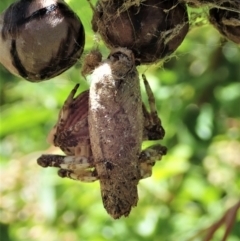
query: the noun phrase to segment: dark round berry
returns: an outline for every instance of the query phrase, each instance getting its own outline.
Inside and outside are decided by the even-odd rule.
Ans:
[[[6,11],[1,14],[0,19],[0,43],[1,50],[0,61],[9,71],[30,81],[36,82],[52,78],[60,74],[75,64],[82,54],[85,42],[85,35],[83,26],[79,18],[69,7],[63,0],[53,0],[49,1],[39,0],[21,0],[10,5]]]

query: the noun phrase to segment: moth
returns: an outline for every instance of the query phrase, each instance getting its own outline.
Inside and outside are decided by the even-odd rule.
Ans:
[[[72,90],[61,110],[57,123],[49,135],[49,139],[55,146],[59,146],[67,156],[57,155],[42,155],[38,160],[38,164],[44,167],[51,166],[60,167],[59,174],[60,176],[88,182],[98,180],[100,181],[101,193],[103,204],[108,213],[115,219],[119,218],[122,216],[128,216],[132,208],[137,205],[138,199],[137,186],[140,179],[151,176],[152,168],[156,161],[166,154],[167,148],[158,144],[152,146],[141,152],[141,147],[143,140],[155,140],[162,139],[165,133],[160,120],[157,115],[154,97],[146,78],[143,75],[145,87],[149,98],[150,113],[142,102],[140,88],[140,82],[135,64],[136,61],[131,50],[124,48],[117,48],[112,51],[107,59],[102,61],[93,71],[90,90],[83,93],[74,98],[78,85]]]

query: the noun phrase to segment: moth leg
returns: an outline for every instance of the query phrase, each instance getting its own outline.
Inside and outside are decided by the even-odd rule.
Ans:
[[[67,119],[68,118],[69,110],[71,105],[74,100],[74,96],[79,86],[79,84],[76,84],[75,87],[74,87],[65,101],[64,104],[61,109],[59,115],[59,119],[58,121],[60,126],[64,124],[64,123]]]
[[[76,180],[78,180],[86,182],[91,182],[99,179],[95,170],[96,169],[90,170],[88,169],[90,168],[94,168],[92,158],[70,156],[52,155],[43,155],[37,159],[37,162],[40,166],[45,167],[56,167],[60,168],[58,175],[61,177],[67,177]]]
[[[155,144],[142,151],[139,157],[140,166],[141,178],[141,179],[149,177],[152,175],[152,168],[157,160],[161,160],[162,156],[167,154],[167,148],[164,146],[159,145],[161,144]]]
[[[93,171],[89,170],[85,170],[77,169],[73,171],[73,170],[60,169],[58,172],[58,175],[63,178],[67,177],[68,178],[75,180],[78,180],[84,182],[91,182],[95,181],[99,179],[97,173],[95,169]]]
[[[143,103],[142,109],[143,107],[144,125],[144,129],[143,133],[144,133],[143,139],[146,140],[156,140],[163,139],[163,138],[165,134],[164,128],[162,127],[161,120],[158,116],[158,115],[155,103],[155,98],[152,91],[150,86],[147,80],[145,75],[143,74],[142,76],[144,83],[146,91],[148,98],[148,100],[150,111],[149,113],[145,106]]]
[[[60,165],[63,161],[65,157],[66,156],[58,155],[44,155],[40,156],[37,160],[38,165],[39,165],[45,168],[46,167],[60,167]]]

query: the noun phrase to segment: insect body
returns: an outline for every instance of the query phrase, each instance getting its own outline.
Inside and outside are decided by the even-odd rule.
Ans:
[[[90,88],[89,111],[89,127],[91,146],[95,165],[100,181],[102,198],[104,206],[110,215],[117,218],[123,215],[128,216],[132,206],[136,206],[138,200],[137,185],[140,178],[140,172],[138,160],[141,150],[143,131],[143,116],[139,77],[135,65],[135,60],[131,51],[123,48],[113,50],[107,60],[103,61],[94,71],[92,75],[92,80]]]

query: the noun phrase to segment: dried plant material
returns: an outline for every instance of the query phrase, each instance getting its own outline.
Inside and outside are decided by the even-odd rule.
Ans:
[[[239,4],[237,2],[237,0],[181,0],[179,1],[187,4],[192,7],[200,7],[198,8],[204,7],[217,8],[224,9],[226,10],[239,12],[239,10],[235,9],[235,5]],[[230,6],[227,6],[228,5]]]
[[[10,5],[6,11],[1,14],[0,19],[0,62],[12,73],[33,82],[42,81],[57,76],[75,64],[82,54],[85,42],[85,35],[83,25],[78,17],[63,0],[49,0],[51,1],[37,0],[29,1],[21,0]]]
[[[231,4],[231,2],[227,2],[221,5],[222,8],[213,8],[209,11],[209,19],[210,21],[213,25],[225,37],[230,40],[236,43],[236,44],[240,44],[240,2],[235,1],[234,3]],[[227,10],[222,8],[227,8],[227,9],[234,9],[234,11]]]
[[[227,241],[232,228],[233,228],[235,220],[236,220],[237,214],[240,208],[240,201],[238,201],[238,202],[227,210],[221,218],[207,228],[198,232],[198,233],[191,238],[186,241],[192,241],[196,240],[200,237],[205,236],[204,239],[200,239],[204,241],[209,241],[213,240],[214,234],[223,226],[225,226],[225,231],[223,234],[223,235],[222,239],[219,239],[219,241]]]
[[[109,48],[126,47],[133,51],[136,59],[139,59],[142,64],[150,64],[158,61],[174,52],[182,42],[188,31],[189,27],[187,10],[185,4],[181,3],[177,0],[160,1],[158,0],[129,0],[125,1],[99,1],[96,6],[92,20],[93,30],[99,33],[106,44]]]

